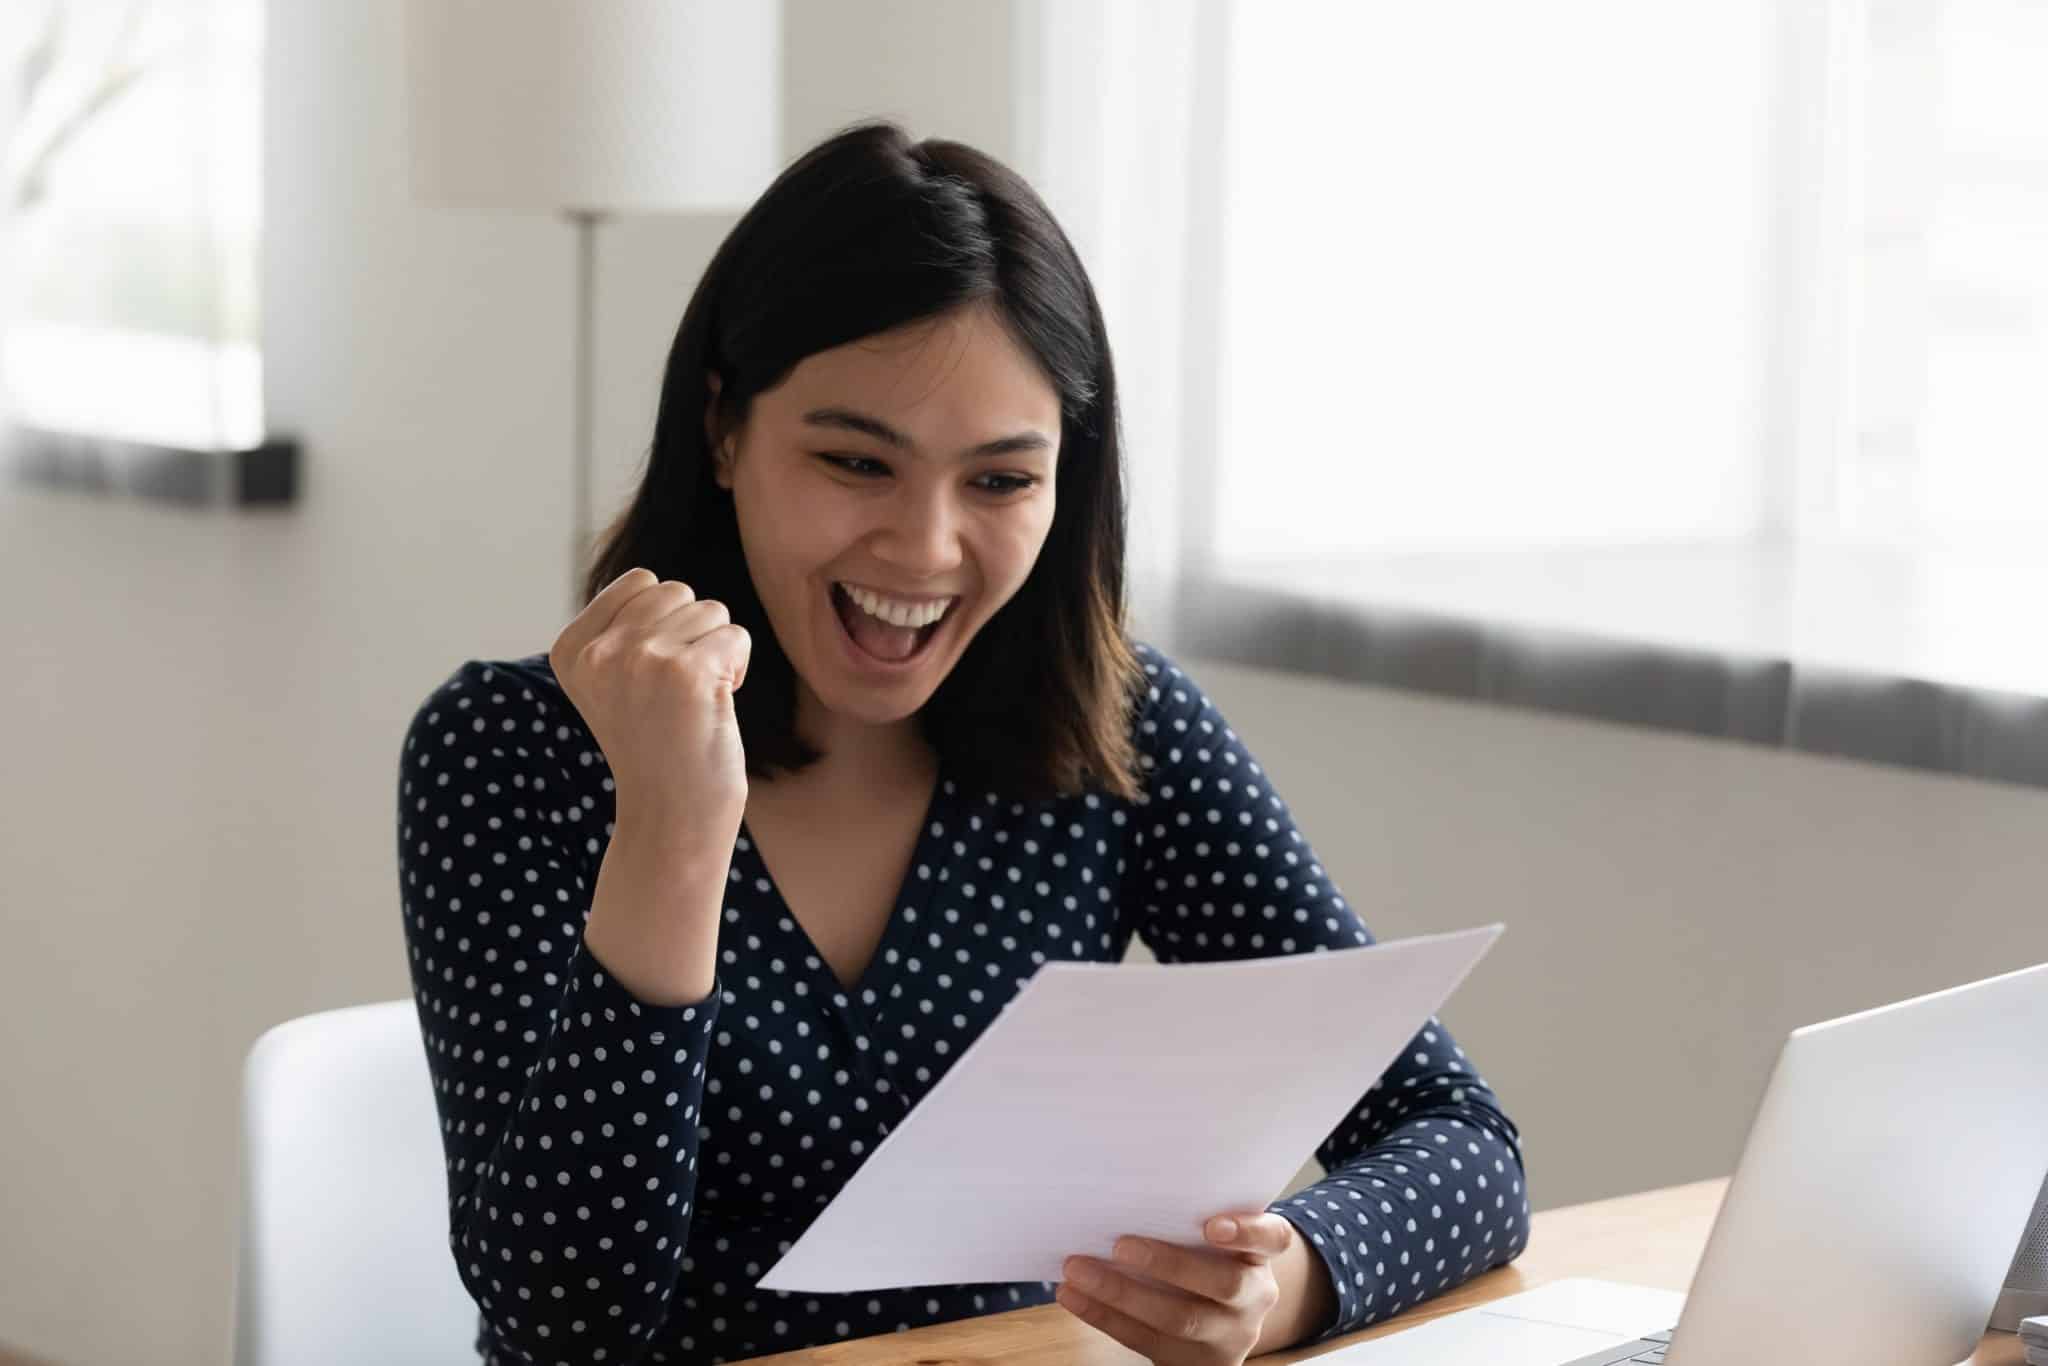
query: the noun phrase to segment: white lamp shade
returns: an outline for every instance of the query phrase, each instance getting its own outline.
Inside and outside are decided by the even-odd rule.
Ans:
[[[647,212],[737,209],[749,204],[772,181],[779,161],[782,15],[780,0],[400,0],[406,10],[413,188],[422,199],[452,204],[556,210]]]

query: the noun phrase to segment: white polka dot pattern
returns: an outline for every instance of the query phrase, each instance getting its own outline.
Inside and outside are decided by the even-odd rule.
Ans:
[[[1095,794],[1023,803],[941,779],[882,940],[854,988],[842,989],[788,909],[744,832],[734,845],[713,990],[702,1003],[662,1008],[633,999],[582,946],[581,931],[614,816],[609,766],[542,656],[464,663],[414,714],[400,759],[398,855],[404,933],[447,1155],[452,1255],[480,1311],[477,1349],[488,1362],[720,1362],[1050,1301],[1050,1282],[927,1286],[849,1295],[758,1292],[755,1282],[1044,961],[1117,962],[1136,932],[1164,963],[1325,951],[1373,941],[1332,885],[1261,770],[1192,681],[1158,650],[1139,644],[1149,686],[1134,723],[1147,792],[1138,804]],[[1337,1313],[1318,1338],[1354,1330],[1508,1260],[1526,1245],[1528,1214],[1518,1133],[1450,1036],[1434,1019],[1317,1151],[1328,1177],[1273,1206],[1310,1239],[1337,1289]]]

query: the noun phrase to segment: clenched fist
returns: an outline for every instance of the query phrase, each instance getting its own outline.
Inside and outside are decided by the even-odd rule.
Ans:
[[[613,776],[620,829],[631,825],[644,836],[656,831],[670,848],[725,859],[743,818],[748,789],[744,755],[733,696],[745,679],[752,639],[718,601],[700,600],[686,583],[660,580],[646,568],[633,568],[600,591],[563,630],[548,653],[554,673],[601,748]]]

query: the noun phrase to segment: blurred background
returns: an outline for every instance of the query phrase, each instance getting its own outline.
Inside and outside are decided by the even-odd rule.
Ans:
[[[421,179],[420,0],[12,0],[0,9],[0,402],[11,458],[0,506],[0,1355],[65,1365],[222,1361],[231,1331],[241,1059],[263,1029],[309,1011],[406,995],[394,859],[398,746],[413,708],[463,660],[543,652],[571,614],[572,547],[626,498],[644,463],[666,347],[702,268],[743,207],[790,158],[862,115],[979,146],[1027,176],[1072,236],[1101,296],[1120,373],[1131,470],[1135,632],[1176,652],[1265,765],[1344,893],[1382,939],[1504,919],[1510,930],[1443,1013],[1525,1132],[1537,1209],[1729,1172],[1773,1056],[1792,1026],[2048,959],[2048,641],[2048,8],[2023,0],[1474,0],[1455,6],[1257,0],[800,0],[731,6],[725,94],[690,111],[701,161],[744,146],[713,202],[462,194]]]

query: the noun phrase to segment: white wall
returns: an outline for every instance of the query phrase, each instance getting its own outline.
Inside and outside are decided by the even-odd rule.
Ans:
[[[227,1346],[240,1058],[260,1031],[295,1014],[406,993],[393,864],[397,745],[413,706],[463,658],[544,650],[566,618],[572,250],[561,224],[413,207],[403,189],[398,1],[271,6],[266,269],[267,387],[274,425],[307,442],[305,502],[282,516],[230,516],[0,487],[0,1066],[0,1341],[73,1366],[220,1361]],[[1190,663],[1293,802],[1329,869],[1383,937],[1501,918],[1513,928],[1445,1013],[1529,1133],[1538,1206],[1726,1170],[1773,1041],[1789,1024],[2036,959],[2048,795]],[[791,0],[786,76],[792,152],[856,114],[883,111],[1005,156],[1014,118],[1005,58],[1010,6]],[[621,493],[647,442],[661,358],[692,283],[726,223],[614,224],[600,248],[602,508]]]

